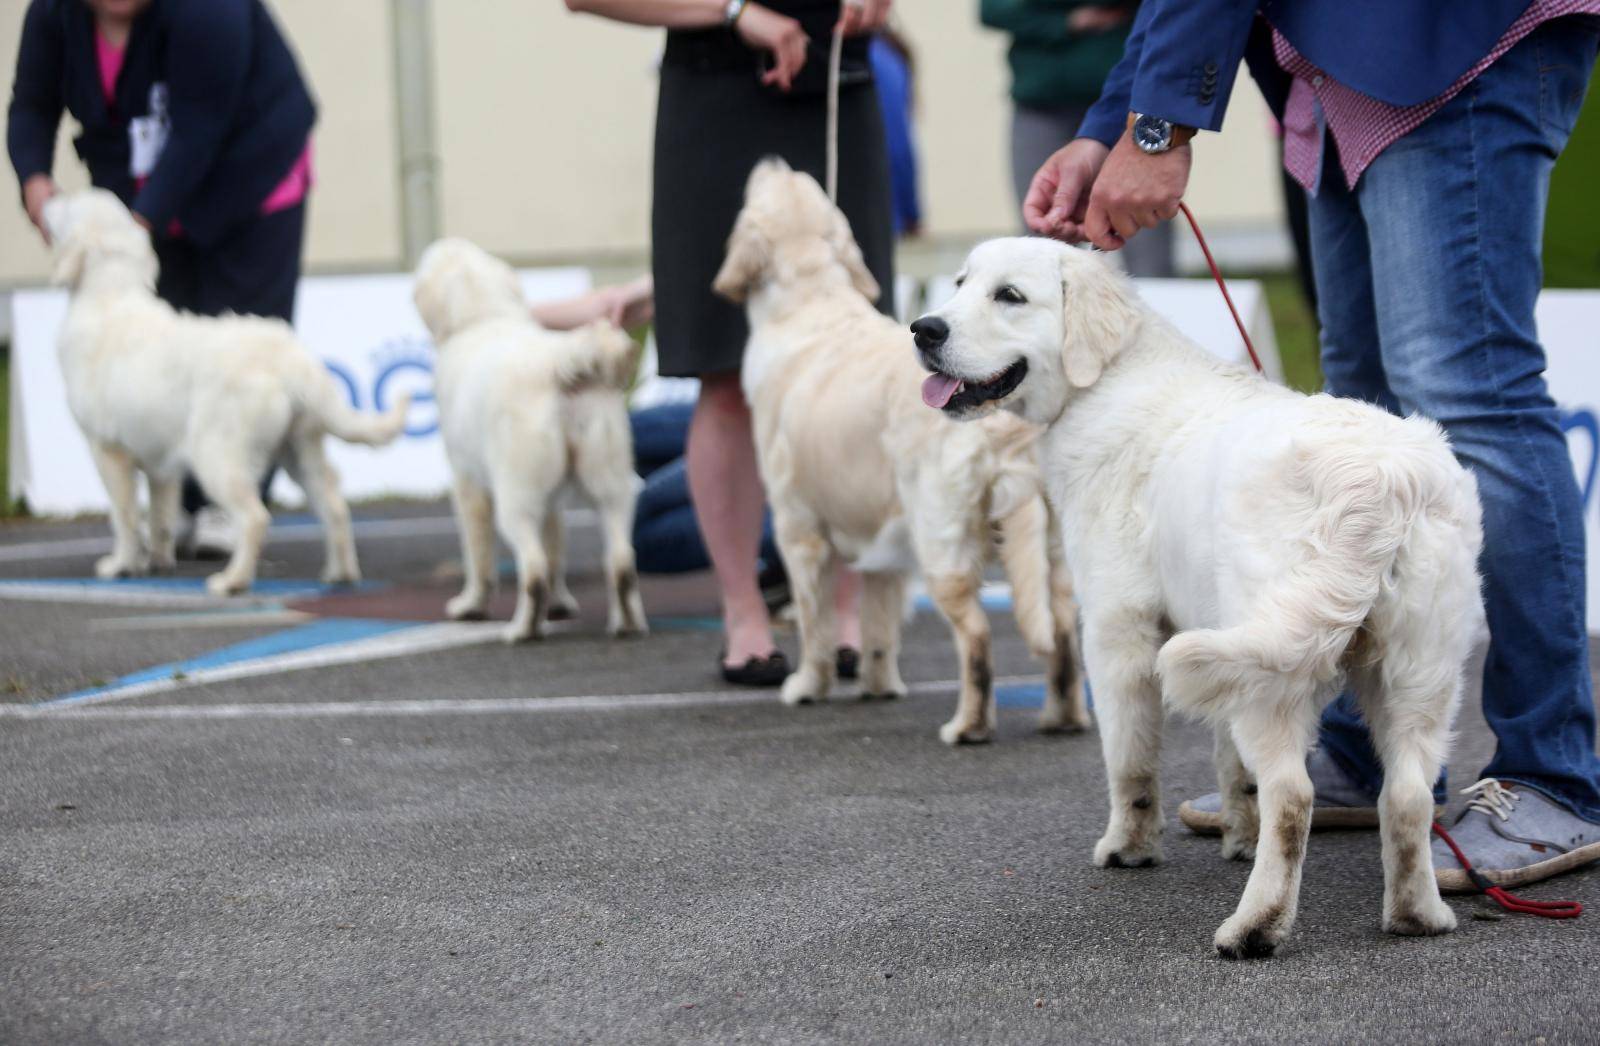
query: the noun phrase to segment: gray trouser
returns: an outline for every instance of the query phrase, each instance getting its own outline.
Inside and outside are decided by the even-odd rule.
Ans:
[[[1011,141],[1012,177],[1019,209],[1035,173],[1050,155],[1073,138],[1087,111],[1087,106],[1069,106],[1047,110],[1017,105],[1013,110]],[[1135,276],[1168,277],[1175,275],[1173,260],[1173,233],[1171,223],[1164,223],[1157,228],[1141,230],[1116,256],[1121,258],[1128,271]]]

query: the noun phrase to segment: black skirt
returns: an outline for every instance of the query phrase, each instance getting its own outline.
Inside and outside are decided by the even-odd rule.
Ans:
[[[743,309],[715,295],[710,286],[722,262],[750,170],[764,157],[776,155],[823,182],[825,161],[826,92],[807,90],[786,95],[758,83],[754,56],[746,69],[699,68],[673,62],[671,45],[662,69],[656,127],[653,184],[652,251],[656,308],[655,329],[662,375],[687,377],[738,370],[749,334]],[[838,201],[883,293],[877,307],[888,313],[893,293],[893,241],[889,170],[881,112],[873,84],[858,80],[840,90]]]

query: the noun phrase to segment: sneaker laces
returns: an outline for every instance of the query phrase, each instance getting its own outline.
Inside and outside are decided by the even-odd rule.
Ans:
[[[1468,801],[1468,810],[1495,816],[1502,822],[1508,821],[1515,808],[1515,803],[1521,799],[1519,794],[1504,787],[1497,779],[1487,778],[1478,781],[1462,791],[1460,795],[1473,797]]]

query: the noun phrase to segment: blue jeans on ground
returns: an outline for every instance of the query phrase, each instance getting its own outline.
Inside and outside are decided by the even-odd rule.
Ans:
[[[1456,455],[1476,476],[1484,511],[1484,548],[1480,564],[1491,642],[1483,683],[1483,713],[1499,744],[1483,775],[1533,786],[1591,820],[1600,820],[1600,762],[1595,753],[1595,707],[1588,659],[1582,502],[1557,412],[1542,375],[1547,364],[1535,330],[1534,307],[1542,283],[1541,244],[1550,175],[1578,115],[1600,40],[1592,19],[1565,18],[1546,23],[1513,48],[1426,122],[1378,156],[1352,191],[1346,187],[1329,137],[1318,193],[1310,203],[1310,223],[1322,334],[1323,367],[1329,392],[1436,419],[1448,433]],[[1382,770],[1354,701],[1347,693],[1326,710],[1321,741],[1337,764],[1376,793]]]
[[[687,433],[694,404],[667,404],[631,413],[636,471],[646,481],[637,501],[633,537],[637,566],[642,574],[669,574],[709,569],[710,563],[693,509],[684,457]],[[760,555],[764,566],[780,564],[772,533],[770,512],[764,520]]]

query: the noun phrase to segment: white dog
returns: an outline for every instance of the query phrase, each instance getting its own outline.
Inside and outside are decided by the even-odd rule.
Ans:
[[[797,608],[803,650],[799,667],[782,686],[782,700],[794,703],[825,698],[835,675],[831,588],[835,562],[849,561],[864,573],[862,694],[895,698],[906,692],[896,664],[906,574],[919,563],[932,597],[953,628],[963,674],[957,713],[939,732],[946,743],[987,741],[995,728],[989,626],[979,601],[982,572],[996,538],[1013,587],[1017,619],[1031,650],[1049,662],[1047,701],[1039,723],[1044,730],[1083,730],[1089,723],[1076,655],[1076,610],[1062,555],[1054,548],[1037,463],[1038,429],[1004,416],[971,428],[950,423],[919,403],[920,374],[908,333],[869,304],[879,292],[844,219],[814,180],[772,159],[755,167],[714,289],[733,300],[746,301],[752,333],[744,361],[743,384],[753,412],[759,461]]]
[[[576,606],[564,583],[559,493],[574,481],[598,507],[605,538],[611,634],[643,634],[648,630],[638,586],[631,535],[637,488],[625,394],[637,362],[638,345],[624,332],[604,321],[573,332],[549,332],[533,321],[512,268],[464,240],[443,240],[424,253],[416,275],[414,300],[438,347],[436,394],[442,432],[454,479],[454,501],[463,543],[465,587],[445,608],[451,619],[481,619],[495,575],[494,523],[515,554],[519,598],[505,639],[510,643],[538,637],[547,618],[573,615]]]
[[[1269,955],[1293,924],[1314,793],[1305,764],[1321,711],[1347,681],[1354,687],[1386,769],[1380,808],[1385,886],[1383,926],[1395,934],[1448,933],[1456,921],[1439,896],[1430,860],[1431,787],[1442,765],[1470,651],[1485,629],[1476,567],[1482,532],[1475,485],[1431,421],[1397,418],[1362,403],[1295,393],[1214,359],[1150,312],[1101,258],[1045,239],[1004,239],[982,244],[970,254],[953,300],[912,325],[926,368],[928,398],[952,417],[981,417],[1000,407],[1043,425],[1046,484],[1063,526],[1069,562],[1082,593],[1086,666],[1094,684],[1110,787],[1110,825],[1094,851],[1097,865],[1136,866],[1160,861],[1158,762],[1163,702],[1213,721],[1225,819],[1224,854],[1256,860],[1241,902],[1214,939],[1224,957]]]
[[[230,562],[206,584],[217,595],[241,592],[252,584],[269,519],[257,486],[274,461],[279,461],[303,490],[325,528],[327,553],[324,581],[342,584],[360,579],[348,510],[322,446],[324,434],[377,447],[400,435],[409,400],[404,398],[382,416],[359,414],[348,407],[332,376],[281,321],[235,316],[208,318],[179,313],[153,294],[159,267],[149,237],[114,194],[98,190],[51,199],[44,214],[55,248],[54,282],[71,288],[71,304],[59,341],[59,355],[72,412],[85,435],[110,499],[115,549],[95,567],[99,577],[128,576],[173,567],[180,485],[187,468],[208,496],[239,522],[239,542]],[[149,549],[141,544],[136,482],[141,470],[149,485]]]

